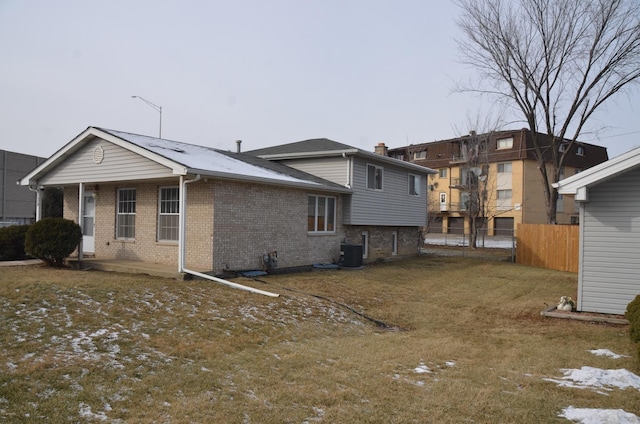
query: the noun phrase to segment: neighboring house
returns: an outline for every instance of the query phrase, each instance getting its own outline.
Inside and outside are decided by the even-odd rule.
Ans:
[[[412,145],[400,148],[389,149],[389,156],[435,169],[439,172],[429,177],[429,188],[432,193],[428,207],[430,215],[429,231],[436,233],[469,233],[469,201],[472,189],[481,194],[485,222],[483,226],[489,235],[513,235],[519,223],[547,223],[546,210],[541,176],[537,161],[533,156],[534,148],[530,130],[522,129],[470,135],[452,139]],[[606,148],[590,144],[578,142],[568,149],[568,144],[560,145],[558,154],[566,155],[561,173],[566,177],[608,160]],[[578,224],[578,212],[571,198],[565,198],[559,195],[556,221],[561,224]],[[551,152],[546,142],[547,155]],[[545,150],[545,139],[543,135],[542,143]]]
[[[277,267],[291,267],[333,262],[339,259],[342,242],[350,240],[352,214],[362,207],[375,209],[392,200],[386,196],[370,199],[371,203],[353,208],[351,198],[366,190],[364,181],[356,181],[349,187],[297,169],[250,155],[94,127],[89,127],[21,180],[21,184],[36,187],[64,187],[64,216],[79,223],[84,233],[80,255],[94,255],[96,259],[116,259],[176,265],[178,271],[212,271],[217,274],[227,271],[262,268],[265,255],[277,260]],[[428,169],[381,157],[371,157],[371,163],[388,165],[385,182],[393,186],[398,177],[404,182],[403,214],[394,217],[388,229],[397,231],[396,253],[389,243],[376,249],[381,255],[399,253],[417,253],[417,238],[414,233],[409,250],[405,225],[416,230],[423,215],[413,211],[423,210]],[[408,196],[409,170],[419,177],[419,194]],[[370,240],[370,245],[377,245],[378,240]]]
[[[636,148],[579,174],[564,179],[555,184],[560,194],[573,195],[579,205],[580,221],[580,240],[577,305],[578,311],[620,314],[624,314],[627,306],[640,292],[640,200],[640,148]]]
[[[362,245],[364,258],[369,261],[390,256],[414,254],[422,245],[421,229],[426,225],[427,213],[425,206],[428,194],[425,177],[436,172],[427,168],[388,157],[386,146],[382,143],[375,147],[375,153],[362,150],[328,139],[323,138],[307,140],[250,151],[246,153],[312,174],[352,190],[352,194],[344,199],[343,224],[346,243]]]
[[[45,161],[45,158],[2,150],[0,150],[0,176],[2,183],[2,189],[0,193],[0,227],[12,225],[18,225],[31,224],[36,219],[36,193],[25,187],[15,184],[19,179],[32,169]]]

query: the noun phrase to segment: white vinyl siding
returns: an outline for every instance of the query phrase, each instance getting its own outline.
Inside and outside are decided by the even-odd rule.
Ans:
[[[169,177],[175,177],[170,169],[121,147],[100,139],[94,139],[81,148],[70,157],[58,165],[39,181],[40,184],[55,185],[76,184],[80,181],[93,183],[113,181],[127,181],[154,178]],[[98,147],[102,148],[103,160],[99,163],[94,163],[94,150]]]
[[[136,200],[136,190],[132,188],[124,188],[122,189],[118,189],[117,194],[116,228],[116,238],[121,239],[135,239]]]
[[[640,190],[640,169],[634,169],[589,189],[589,201],[585,203],[581,218],[582,246],[578,293],[579,309],[583,311],[605,313],[624,314],[627,305],[640,293],[640,227]]]
[[[351,158],[335,157],[330,158],[298,159],[280,161],[285,165],[330,181],[343,186],[348,185],[351,181]]]
[[[159,191],[158,220],[158,241],[178,241],[179,235],[179,187],[161,187]]]

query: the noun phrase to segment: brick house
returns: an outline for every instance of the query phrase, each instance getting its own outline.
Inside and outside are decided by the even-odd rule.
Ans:
[[[79,223],[84,231],[80,256],[177,265],[178,273],[191,270],[219,273],[236,270],[262,269],[266,253],[277,252],[277,267],[293,267],[338,261],[343,243],[361,243],[363,231],[371,231],[365,261],[396,255],[416,254],[420,227],[427,221],[424,206],[429,169],[345,146],[344,165],[357,180],[346,186],[322,177],[322,167],[315,173],[240,152],[232,152],[118,131],[89,127],[21,180],[21,184],[39,188],[53,186],[64,188],[64,216]],[[390,215],[385,222],[358,219],[361,208],[379,209],[382,213],[396,211],[398,200],[404,213]],[[370,164],[387,190],[368,189],[359,169]],[[358,196],[359,191],[371,191],[375,196]],[[401,200],[396,199],[395,184],[402,191]],[[370,202],[366,205],[354,205],[354,200]]]
[[[500,131],[484,134],[472,134],[456,138],[412,145],[388,150],[388,154],[392,157],[434,169],[438,172],[429,176],[429,189],[432,194],[429,198],[429,232],[440,233],[469,233],[468,201],[471,190],[476,189],[483,193],[485,222],[483,226],[488,235],[513,235],[519,223],[546,223],[546,209],[541,177],[537,161],[533,154],[534,148],[530,130],[525,129]],[[561,170],[561,178],[570,176],[607,160],[607,148],[578,141],[569,148],[568,143],[560,145],[558,154],[566,154],[564,166]],[[558,224],[577,224],[579,219],[579,209],[572,196],[559,195],[557,219]],[[551,154],[548,141],[542,136],[542,148],[547,156]]]

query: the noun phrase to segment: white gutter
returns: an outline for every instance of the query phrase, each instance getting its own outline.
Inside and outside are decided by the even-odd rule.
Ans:
[[[32,188],[32,185],[29,185],[28,188],[31,191],[36,193],[36,202],[35,221],[37,222],[41,220],[42,208],[42,195],[41,191],[38,187],[37,184],[35,189]],[[4,217],[4,206],[3,208],[3,219]],[[20,183],[18,180],[18,184]],[[4,202],[4,198],[3,196],[3,200]]]
[[[182,273],[186,273],[222,284],[226,285],[230,287],[272,297],[279,297],[279,294],[272,293],[235,283],[219,278],[202,273],[190,270],[185,268],[186,248],[186,207],[187,189],[186,185],[200,180],[202,175],[197,174],[195,178],[190,180],[185,180],[184,176],[180,175],[179,196],[179,245],[178,272]]]

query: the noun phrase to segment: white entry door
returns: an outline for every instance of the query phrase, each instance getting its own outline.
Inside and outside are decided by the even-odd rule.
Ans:
[[[95,198],[93,192],[85,192],[83,202],[83,215],[82,219],[83,225],[83,253],[93,254],[95,251],[95,242],[94,238],[95,226]]]

